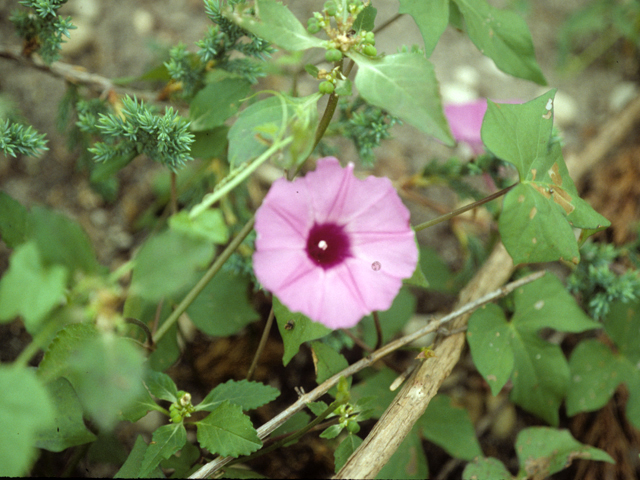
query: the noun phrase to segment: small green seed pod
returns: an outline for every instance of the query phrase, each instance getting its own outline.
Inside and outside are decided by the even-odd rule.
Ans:
[[[366,45],[363,49],[363,53],[368,56],[374,57],[377,55],[377,51],[375,47],[372,45]]]
[[[339,50],[335,49],[330,49],[325,52],[325,57],[326,61],[331,62],[337,62],[341,60],[342,58],[342,54]]]
[[[319,84],[319,92],[323,94],[330,94],[334,92],[335,88],[333,84],[329,81],[324,81]]]
[[[326,2],[325,1],[324,8],[325,11],[328,16],[335,16],[337,13],[337,7],[334,1],[330,0]]]

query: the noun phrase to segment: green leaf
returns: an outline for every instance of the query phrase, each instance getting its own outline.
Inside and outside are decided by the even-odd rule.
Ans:
[[[369,4],[359,13],[354,22],[352,28],[358,32],[363,31],[370,31],[374,30],[374,26],[375,20],[377,13],[377,9],[370,4]]]
[[[336,473],[341,469],[352,454],[363,442],[361,438],[356,435],[352,434],[348,434],[346,438],[339,445],[334,452],[334,457],[335,471]]]
[[[85,427],[82,407],[72,386],[66,378],[60,378],[46,385],[49,396],[56,410],[52,425],[48,428],[40,430],[35,436],[34,446],[55,452],[60,452],[70,447],[84,444],[95,441],[97,437]]]
[[[139,473],[145,454],[149,447],[144,440],[139,434],[133,448],[127,459],[120,469],[115,475],[114,478],[160,478],[164,476],[162,470],[158,467],[145,477],[141,477]]]
[[[463,480],[499,479],[504,480],[511,480],[513,477],[503,464],[502,462],[494,458],[485,458],[481,457],[476,459],[472,462],[467,464],[463,472]]]
[[[415,286],[426,289],[430,288],[429,287],[429,283],[423,271],[422,267],[421,262],[418,262],[412,276],[408,279],[403,280],[403,284]]]
[[[109,334],[104,334],[84,343],[79,350],[70,356],[68,365],[69,371],[67,377],[73,386],[84,408],[101,427],[107,430],[111,429],[119,419],[120,411],[125,409],[137,399],[144,388],[142,384],[143,368],[143,356],[131,341]]]
[[[172,230],[183,234],[199,241],[206,241],[215,244],[225,244],[229,238],[229,230],[223,216],[222,212],[218,209],[209,209],[194,218],[191,218],[188,211],[183,210],[169,217],[169,225]]]
[[[38,249],[45,264],[59,264],[65,266],[71,271],[81,270],[87,273],[95,273],[99,266],[92,246],[88,237],[79,224],[64,215],[43,207],[34,207],[29,214],[28,221],[28,237],[36,242]]]
[[[320,384],[335,374],[343,370],[349,366],[348,362],[344,356],[328,345],[321,342],[312,342],[311,347],[313,354],[314,366],[316,373],[316,382]],[[350,376],[347,380],[350,384],[352,380]]]
[[[0,322],[9,322],[19,315],[23,317],[27,331],[33,334],[38,331],[41,323],[53,309],[63,303],[68,273],[63,266],[57,265],[45,266],[35,242],[31,241],[17,246],[10,258],[10,266],[0,280]]]
[[[372,415],[375,418],[379,418],[383,413],[395,397],[398,392],[389,390],[390,385],[396,380],[398,374],[389,368],[385,368],[368,377],[363,381],[354,386],[351,390],[352,401],[357,401],[367,397],[371,397],[375,400],[368,406],[373,410]]]
[[[299,98],[282,94],[278,94],[255,103],[243,110],[237,120],[228,132],[229,146],[229,161],[232,167],[237,167],[244,163],[261,155],[277,140],[291,135],[293,139],[291,147],[285,150],[285,157],[282,161],[284,168],[296,165],[307,157],[313,145],[315,131],[318,123],[317,104],[320,94],[315,94]]]
[[[328,439],[332,439],[338,436],[342,431],[344,427],[339,424],[335,424],[337,425],[332,425],[325,429],[320,435],[321,438]]]
[[[76,323],[67,325],[59,331],[49,345],[44,354],[43,358],[38,367],[37,373],[40,379],[45,383],[52,381],[60,377],[69,375],[71,367],[70,366],[71,359],[88,343],[94,340],[99,335],[94,325],[87,323]]]
[[[293,51],[305,50],[310,48],[323,46],[323,41],[311,35],[307,31],[290,10],[281,3],[274,0],[256,0],[255,5],[256,16],[242,15],[236,12],[223,12],[227,18],[242,28],[286,50]]]
[[[406,287],[402,287],[393,301],[391,306],[388,310],[378,313],[384,342],[388,341],[395,335],[402,330],[416,310],[416,298]],[[360,336],[365,343],[372,346],[376,344],[377,336],[375,324],[372,315],[368,315],[355,327],[351,330]]]
[[[239,406],[245,411],[255,409],[270,402],[279,396],[280,392],[276,388],[257,382],[244,380],[238,381],[230,380],[212,389],[202,402],[195,407],[197,411],[205,410],[210,411],[216,410],[221,403],[226,402]]]
[[[618,362],[620,374],[629,389],[629,398],[627,402],[626,411],[627,418],[635,427],[640,429],[640,372],[637,367],[640,362],[640,345],[637,340],[637,334],[640,330],[640,300],[627,303],[619,301],[612,304],[610,312],[604,323],[605,329],[607,333],[615,343],[618,349]]]
[[[234,77],[230,78],[226,77],[207,84],[205,87],[198,92],[191,102],[189,111],[190,125],[191,130],[195,132],[199,132],[212,129],[223,125],[226,120],[236,113],[240,105],[241,101],[249,95],[251,91],[251,84],[247,81],[241,78]]]
[[[446,263],[442,259],[436,250],[423,246],[419,246],[419,264],[421,269],[425,276],[429,286],[428,289],[449,293],[453,292],[453,288],[454,276]]]
[[[408,14],[413,18],[419,29],[423,39],[424,43],[426,57],[430,57],[440,37],[447,27],[449,20],[449,0],[435,0],[426,2],[423,0],[400,0],[400,7],[398,13],[404,14]]]
[[[551,424],[558,425],[558,409],[567,391],[569,380],[569,367],[559,346],[545,341],[538,336],[538,331],[545,327],[567,332],[579,332],[600,327],[599,323],[593,321],[585,315],[555,276],[549,274],[515,291],[515,312],[510,323],[496,306],[487,306],[474,313],[469,321],[468,338],[473,359],[479,371],[490,385],[494,396],[503,387],[510,374],[513,384],[511,399],[521,407],[539,416]]]
[[[301,344],[305,342],[317,339],[328,335],[332,330],[319,323],[314,322],[300,313],[291,313],[274,295],[273,300],[273,308],[278,327],[283,340],[284,347],[283,363],[285,367],[298,351]]]
[[[260,318],[251,305],[248,297],[249,285],[249,280],[244,276],[227,271],[220,271],[207,285],[186,311],[197,328],[208,335],[221,337],[233,335],[241,331],[245,326]]]
[[[440,394],[431,400],[424,414],[417,423],[424,437],[441,447],[453,457],[469,461],[483,454],[476,437],[475,430],[468,413],[465,409],[453,406],[450,397]]]
[[[146,241],[135,258],[135,264],[131,282],[130,293],[152,302],[156,302],[166,297],[178,294],[197,280],[199,270],[207,266],[213,256],[213,246],[208,242],[197,240],[173,230],[168,230]]]
[[[122,420],[130,422],[135,422],[146,416],[149,411],[154,410],[161,411],[162,407],[157,404],[146,388],[143,388],[139,396],[129,405],[122,410],[120,418]]]
[[[520,463],[519,477],[525,475],[529,478],[546,478],[566,468],[577,458],[616,463],[605,451],[581,443],[575,440],[567,430],[561,430],[545,427],[531,427],[521,431],[518,435],[515,446]]]
[[[178,401],[178,390],[175,383],[171,377],[164,373],[150,370],[146,372],[145,379],[145,383],[150,393],[155,397],[159,399],[168,401],[173,403]]]
[[[546,81],[536,61],[533,44],[529,30],[523,19],[514,12],[498,9],[491,6],[483,0],[454,0],[464,18],[469,37],[482,54],[492,59],[499,69],[513,76],[529,80],[542,85],[546,85]]]
[[[567,394],[566,403],[567,415],[572,416],[580,412],[593,411],[600,409],[609,401],[619,384],[626,380],[623,376],[624,369],[619,360],[608,347],[596,340],[590,339],[582,342],[573,350],[569,363],[569,367],[571,372],[570,383]]]
[[[47,391],[38,379],[33,371],[29,369],[0,365],[0,424],[4,430],[0,438],[0,477],[20,477],[26,475],[37,456],[37,452],[33,447],[36,433],[51,426],[56,413]]]
[[[26,235],[28,213],[25,207],[4,192],[0,192],[0,238],[4,241],[8,248],[13,249],[25,241]]]
[[[571,227],[596,231],[606,228],[610,223],[581,199],[569,175],[558,143],[551,143],[553,120],[553,101],[556,90],[552,90],[525,104],[496,104],[490,101],[483,123],[481,133],[484,144],[494,155],[513,164],[519,172],[520,184],[506,195],[499,223],[500,231],[504,244],[515,263],[553,261],[561,258],[577,263],[579,259],[578,245]]]
[[[237,457],[241,455],[247,455],[259,449],[262,444],[248,416],[242,413],[242,407],[226,401],[215,408],[207,417],[197,423],[197,438],[200,445],[214,454]]]
[[[419,437],[416,433],[415,427],[406,437],[384,467],[380,471],[376,477],[380,479],[422,479],[429,478],[427,460]]]
[[[494,304],[488,304],[475,311],[469,319],[467,334],[467,340],[469,344],[475,366],[489,385],[494,396],[500,392],[510,377],[514,366],[514,356],[509,339],[510,331],[502,309]]]
[[[187,478],[201,466],[196,463],[201,455],[200,448],[187,441],[184,446],[177,455],[175,455],[161,462],[162,469],[169,469],[173,470],[172,478]]]
[[[143,478],[152,473],[163,459],[167,459],[174,454],[184,446],[187,440],[186,430],[183,424],[170,424],[164,425],[156,429],[153,434],[152,440],[145,453],[140,467],[139,476]]]
[[[196,158],[208,159],[218,157],[224,154],[228,145],[227,136],[229,128],[225,126],[221,126],[211,130],[200,131],[194,133],[194,141],[191,147],[191,155]]]
[[[433,65],[422,55],[415,53],[401,53],[385,56],[379,59],[371,59],[355,53],[347,53],[359,66],[355,82],[360,95],[371,104],[384,109],[428,134],[451,146],[455,143],[443,112],[438,86]]]

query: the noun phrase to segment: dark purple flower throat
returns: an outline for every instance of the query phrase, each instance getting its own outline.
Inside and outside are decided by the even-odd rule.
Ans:
[[[344,227],[331,223],[324,224],[315,224],[311,229],[308,237],[306,249],[309,257],[315,264],[326,270],[331,268],[339,264],[345,259],[351,255],[349,237],[344,231]]]

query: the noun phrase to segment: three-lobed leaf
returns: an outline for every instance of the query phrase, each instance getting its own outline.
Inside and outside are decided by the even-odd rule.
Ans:
[[[515,291],[515,313],[509,323],[502,310],[495,306],[488,305],[474,313],[469,320],[467,336],[474,362],[478,370],[489,384],[494,395],[500,391],[508,379],[512,379],[511,399],[525,409],[536,414],[551,424],[558,425],[558,409],[567,392],[569,381],[569,367],[559,346],[545,341],[538,336],[538,331],[544,327],[567,332],[579,332],[600,327],[599,323],[593,321],[577,306],[560,281],[553,275],[547,275]]]
[[[590,233],[606,228],[610,223],[581,199],[564,163],[559,144],[551,142],[553,123],[553,104],[556,90],[552,90],[525,104],[495,104],[489,100],[481,131],[482,139],[487,149],[496,156],[513,164],[518,171],[520,184],[510,191],[505,198],[499,222],[500,232],[504,245],[516,264],[549,261],[563,259],[575,263],[579,262],[579,250],[572,228],[580,228]]]

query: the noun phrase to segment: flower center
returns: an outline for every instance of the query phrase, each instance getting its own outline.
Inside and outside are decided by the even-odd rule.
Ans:
[[[309,257],[315,264],[326,270],[335,266],[351,255],[350,248],[350,242],[348,237],[341,226],[331,223],[325,224],[315,224],[311,229],[308,237],[306,250]]]

